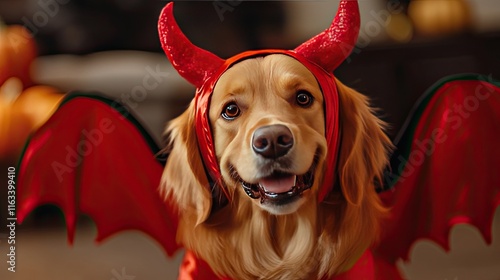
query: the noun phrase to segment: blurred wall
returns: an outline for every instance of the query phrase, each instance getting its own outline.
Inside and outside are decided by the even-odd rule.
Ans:
[[[157,36],[156,25],[159,12],[167,1],[147,0],[0,0],[0,17],[9,24],[17,23],[27,26],[39,42],[41,54],[51,54],[64,53],[83,54],[99,51],[121,49],[161,52]],[[340,0],[322,1],[232,1],[218,1],[177,1],[175,14],[180,26],[193,41],[225,57],[247,49],[267,47],[291,47],[328,26]],[[475,32],[491,32],[500,30],[500,6],[497,0],[464,0],[470,7]],[[408,0],[359,0],[362,22],[362,30],[370,22],[384,20],[386,11],[399,4],[405,7]],[[370,44],[376,44],[388,40],[385,30],[376,31],[372,28],[370,35]]]

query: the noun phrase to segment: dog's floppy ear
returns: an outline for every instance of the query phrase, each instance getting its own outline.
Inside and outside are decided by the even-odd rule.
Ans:
[[[177,203],[180,211],[183,215],[183,219],[191,219],[197,224],[204,222],[209,216],[212,202],[211,195],[207,187],[209,185],[197,144],[195,128],[195,106],[194,99],[188,109],[181,115],[169,123],[166,132],[169,141],[166,150],[169,155],[163,174],[161,181],[161,190],[166,197],[173,197]]]
[[[343,194],[346,200],[353,205],[360,205],[367,190],[370,194],[374,195],[374,180],[381,180],[382,172],[384,168],[388,163],[388,152],[392,147],[391,141],[383,131],[385,123],[375,116],[373,110],[369,105],[368,98],[336,80],[340,102],[340,112],[341,142],[338,167],[340,183]],[[366,188],[371,188],[372,191]]]

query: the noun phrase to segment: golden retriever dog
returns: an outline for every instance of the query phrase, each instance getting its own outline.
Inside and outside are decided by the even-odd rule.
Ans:
[[[237,279],[318,279],[348,271],[376,239],[379,228],[379,220],[386,211],[379,200],[374,185],[381,177],[388,160],[387,154],[392,144],[384,132],[384,123],[375,116],[367,98],[335,79],[338,94],[340,135],[336,166],[334,171],[324,163],[329,150],[326,140],[324,98],[322,89],[312,72],[295,58],[282,54],[271,54],[244,59],[234,64],[219,77],[213,89],[208,112],[214,148],[221,175],[221,184],[228,190],[229,202],[220,206],[215,205],[198,145],[196,130],[196,105],[194,100],[183,114],[169,123],[167,129],[169,158],[164,171],[161,188],[165,196],[172,198],[177,203],[181,216],[177,236],[178,242],[208,264],[217,275]],[[322,202],[317,199],[324,178],[335,176],[335,185]]]
[[[339,183],[343,191],[333,192],[319,205],[317,199],[317,192],[323,177],[334,175],[325,173],[323,163],[327,152],[321,90],[311,72],[293,58],[279,54],[245,60],[235,65],[221,76],[214,90],[210,107],[210,123],[213,130],[215,149],[225,185],[231,189],[232,203],[210,216],[212,198],[203,181],[205,173],[198,151],[194,126],[194,103],[179,117],[171,122],[167,129],[172,146],[163,179],[166,194],[174,197],[182,212],[178,236],[179,240],[186,248],[195,252],[218,274],[241,279],[316,279],[322,275],[330,275],[348,270],[377,236],[379,218],[384,212],[374,188],[374,179],[380,179],[387,162],[387,151],[390,141],[382,130],[383,124],[373,113],[366,97],[337,81],[340,100],[341,144],[338,162]],[[272,193],[285,193],[298,181],[309,179],[303,176],[315,178],[309,189],[294,199],[279,201],[264,201],[248,198],[242,185],[259,185]]]

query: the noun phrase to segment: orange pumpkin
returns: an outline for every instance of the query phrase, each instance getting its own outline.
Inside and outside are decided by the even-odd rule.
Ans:
[[[48,86],[38,85],[39,86],[34,86],[27,89],[17,98],[13,104],[12,109],[15,112],[27,116],[31,119],[32,130],[35,130],[45,123],[53,113],[57,107],[63,96],[59,91],[52,87]]]
[[[22,91],[21,81],[16,78],[10,78],[0,89],[0,155],[1,161],[5,162],[14,163],[18,158],[27,139],[30,134],[44,123],[50,117],[57,107],[63,96],[54,88],[47,86],[34,86]]]
[[[414,30],[413,25],[411,21],[406,14],[402,13],[395,13],[391,14],[386,27],[386,31],[390,38],[397,42],[405,43],[410,41],[413,37]]]
[[[464,30],[470,25],[470,9],[466,1],[462,0],[419,0],[417,1],[411,1],[408,10],[408,16],[412,19],[415,28],[418,33],[424,36],[433,36],[455,34]]]
[[[0,21],[0,161],[11,163],[15,163],[29,135],[46,121],[54,111],[63,96],[56,89],[46,86],[33,86],[30,70],[33,63],[37,55],[36,43],[30,33],[27,29],[19,25],[5,26]]]
[[[30,74],[31,66],[37,55],[37,51],[36,44],[30,32],[24,27],[19,25],[5,26],[0,23],[0,86],[11,77],[16,77],[23,83],[23,89],[33,84]]]

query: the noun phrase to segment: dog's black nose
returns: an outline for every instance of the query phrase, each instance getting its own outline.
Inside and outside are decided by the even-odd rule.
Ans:
[[[260,155],[266,158],[278,158],[285,155],[293,146],[294,142],[293,136],[289,128],[283,125],[271,125],[265,126],[259,128],[254,132],[252,140],[252,147],[255,152]]]

